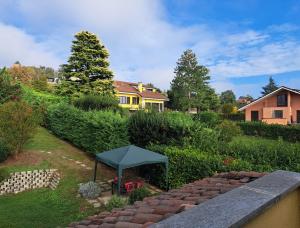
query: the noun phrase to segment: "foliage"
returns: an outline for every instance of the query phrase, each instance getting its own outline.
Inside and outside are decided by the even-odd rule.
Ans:
[[[231,142],[230,142],[226,150],[221,152],[227,155],[240,158],[253,164],[256,165],[270,166],[274,170],[280,169],[293,171],[300,172],[300,143],[291,143],[285,142],[281,140],[272,140],[253,137],[237,137]]]
[[[165,144],[176,143],[180,143],[185,136],[189,136],[191,133],[191,128],[194,123],[191,117],[183,113],[169,112],[162,113],[152,112],[148,112],[140,111],[133,114],[129,119],[128,130],[131,143],[141,146],[145,146],[151,143]]]
[[[113,109],[118,109],[118,101],[115,96],[99,95],[98,96],[92,95],[85,95],[75,100],[74,105],[76,107],[86,111],[93,110]]]
[[[80,195],[84,198],[93,199],[97,198],[101,194],[101,190],[99,184],[96,183],[92,181],[90,181],[86,183],[81,183],[78,191]]]
[[[117,208],[122,208],[127,205],[127,200],[124,198],[114,195],[113,195],[109,201],[108,201],[106,205],[106,209],[109,211],[112,211],[112,209]]]
[[[68,60],[68,63],[63,65],[61,71],[63,76],[69,83],[63,83],[58,87],[58,91],[62,90],[65,94],[70,93],[78,96],[78,93],[91,94],[112,94],[114,91],[112,83],[112,79],[113,75],[112,71],[108,69],[109,65],[108,58],[109,54],[107,49],[104,46],[99,40],[96,35],[91,33],[87,31],[83,31],[76,34],[72,46],[71,51],[71,55]]]
[[[220,114],[220,117],[223,119],[227,119],[233,121],[244,121],[245,119],[245,113],[243,112],[238,112],[236,113],[224,114]]]
[[[234,122],[227,120],[223,120],[221,124],[218,125],[216,129],[218,130],[220,134],[219,135],[219,140],[226,143],[231,141],[234,137],[241,135],[241,130],[239,126]]]
[[[235,104],[236,102],[236,97],[233,91],[231,90],[227,90],[223,92],[222,92],[220,96],[220,100],[221,104]]]
[[[209,111],[205,111],[198,113],[193,116],[193,119],[197,121],[200,121],[203,125],[208,127],[211,128],[215,127],[215,126],[221,122],[221,120],[219,114],[215,112]]]
[[[37,127],[40,122],[40,115],[33,110],[26,102],[22,101],[16,102],[8,102],[0,106],[0,137],[7,145],[14,155],[15,155],[21,152],[25,143],[32,137]]]
[[[175,147],[156,145],[151,145],[147,149],[161,153],[169,157],[169,177],[168,181],[171,188],[175,188],[187,183],[212,175],[216,172],[225,172],[233,170],[237,171],[242,170],[246,171],[249,170],[265,170],[267,167],[254,167],[248,162],[237,159],[232,158],[228,159],[228,156],[223,156],[221,155],[203,152],[196,149],[190,148],[185,148]],[[151,181],[157,184],[161,187],[165,187],[165,184],[163,172],[163,168],[159,169],[157,167],[154,169],[149,169],[148,173],[151,175]]]
[[[134,204],[135,201],[141,201],[146,197],[151,196],[151,192],[147,188],[143,187],[136,189],[130,193],[128,201],[129,201],[129,204]]]
[[[26,67],[21,65],[22,64],[15,64],[10,68],[8,70],[9,74],[11,75],[13,79],[17,81],[22,83],[23,84],[31,85],[31,83],[35,75],[35,71],[30,67]]]
[[[261,93],[263,96],[268,94],[278,89],[278,87],[275,82],[273,78],[271,77],[269,77],[269,81],[267,85],[261,88],[264,90]]]
[[[8,146],[1,140],[0,141],[0,163],[6,160],[8,157],[10,153]],[[0,176],[0,180],[1,182],[1,178]]]
[[[47,127],[57,135],[62,138],[67,140],[88,152],[92,153],[96,153],[119,147],[129,144],[128,140],[127,125],[127,118],[122,118],[120,114],[109,111],[94,111],[86,112],[69,105],[63,104],[50,106],[47,113],[46,122]]]
[[[10,174],[6,169],[1,168],[0,171],[0,183],[4,180],[8,178],[9,178]],[[1,151],[1,147],[0,149]]]
[[[199,110],[213,110],[217,108],[219,103],[219,100],[215,92],[209,85],[210,76],[209,75],[209,70],[205,66],[199,65],[195,54],[190,50],[186,50],[178,61],[175,70],[175,77],[171,83],[171,89],[169,92],[170,98],[172,108],[183,111],[187,111],[191,108],[196,108]]]
[[[287,126],[275,124],[268,124],[261,122],[239,122],[238,124],[242,130],[244,134],[252,136],[258,136],[271,139],[277,139],[281,138],[284,140],[291,142],[295,142],[300,141],[300,127],[296,125],[297,126]]]
[[[4,68],[2,69],[0,69],[0,104],[10,100],[14,100],[18,99],[21,93],[20,86],[17,82],[17,84],[13,82],[11,75],[9,75],[8,71]]]
[[[228,104],[223,104],[221,108],[222,113],[226,115],[233,114],[235,110],[235,106],[232,104],[226,103]]]

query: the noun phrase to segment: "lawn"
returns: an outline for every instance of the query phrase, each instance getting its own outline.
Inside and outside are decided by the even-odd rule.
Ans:
[[[15,159],[10,159],[5,162],[0,164],[0,170],[7,172],[19,171],[23,171],[46,168],[57,168],[62,177],[59,185],[56,190],[44,189],[40,189],[24,192],[14,195],[0,196],[0,227],[20,227],[24,228],[41,227],[64,227],[73,221],[79,220],[87,216],[103,210],[103,208],[95,209],[83,199],[76,197],[79,183],[91,180],[93,171],[92,168],[94,163],[90,157],[78,149],[67,143],[55,137],[43,128],[39,128],[36,133],[34,138],[27,144],[24,152]],[[101,170],[98,176],[104,178],[110,178],[113,174],[108,170]],[[88,169],[79,165],[74,161],[79,161],[85,164]]]

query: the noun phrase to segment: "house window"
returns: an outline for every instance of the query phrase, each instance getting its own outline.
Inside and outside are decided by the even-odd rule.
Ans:
[[[277,98],[277,106],[280,107],[286,107],[287,105],[287,94],[280,94],[282,95],[278,95]]]
[[[139,104],[139,97],[133,97],[132,99],[132,103],[135,105]]]
[[[279,119],[283,118],[283,110],[274,110],[273,113],[273,118],[278,118],[276,119],[281,118]]]
[[[119,103],[122,104],[130,104],[130,97],[122,96],[120,97],[119,98]]]

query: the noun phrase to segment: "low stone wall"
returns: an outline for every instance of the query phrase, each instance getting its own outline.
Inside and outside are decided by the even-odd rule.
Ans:
[[[43,170],[37,170],[11,173],[9,178],[1,182],[0,183],[0,195],[2,195],[10,193],[18,193],[27,190],[45,187],[48,187],[52,189],[55,189],[59,183],[60,179],[60,176],[57,170],[58,169],[47,169]]]

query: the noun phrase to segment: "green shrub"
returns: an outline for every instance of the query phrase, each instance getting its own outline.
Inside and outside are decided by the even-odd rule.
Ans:
[[[274,140],[264,139],[253,137],[236,137],[228,146],[222,153],[233,157],[237,157],[256,165],[268,166],[275,170],[276,169],[280,169],[293,171],[300,172],[300,143],[291,143],[285,142],[281,140]]]
[[[234,122],[227,120],[223,120],[221,124],[219,124],[216,128],[219,132],[219,140],[222,142],[229,142],[235,137],[241,134],[241,130],[239,126]]]
[[[1,170],[0,168],[0,182],[8,178],[9,178],[10,174],[7,170],[2,168]]]
[[[129,201],[129,204],[134,204],[135,201],[141,201],[146,197],[151,196],[151,193],[147,188],[143,187],[141,188],[136,189],[130,193],[128,201]]]
[[[3,69],[0,69],[0,104],[1,104],[10,100],[15,100],[19,98],[21,94],[21,88],[19,84],[13,83],[12,77],[11,76],[4,67]]]
[[[93,95],[86,95],[79,98],[74,101],[74,106],[81,109],[86,111],[93,110],[113,109],[118,109],[118,102],[117,98],[112,96],[98,95],[99,96]]]
[[[69,141],[75,145],[91,153],[96,153],[123,146],[129,145],[127,129],[127,119],[120,116],[120,114],[109,111],[94,111],[86,112],[78,109],[73,106],[64,104],[60,104],[58,105],[50,106],[47,113],[46,122],[46,126],[58,136]]]
[[[10,153],[10,151],[8,147],[5,143],[0,140],[0,162],[1,162],[5,161],[8,157]]]
[[[169,157],[169,187],[174,188],[178,187],[184,184],[189,183],[196,180],[213,175],[216,172],[221,172],[245,170],[266,170],[267,168],[262,166],[258,167],[252,165],[248,162],[222,155],[203,152],[192,148],[185,148],[155,145],[151,145],[147,149],[161,153]],[[165,178],[162,166],[151,169],[148,169],[148,172],[151,177],[151,181],[156,184],[165,189]]]
[[[14,102],[10,101],[0,106],[0,138],[8,147],[13,154],[16,155],[22,151],[23,147],[28,140],[33,137],[34,132],[39,124],[41,119],[40,114],[35,111],[30,105],[23,101]]]
[[[233,121],[244,121],[245,119],[245,113],[243,112],[238,112],[238,113],[222,114],[219,116],[223,119],[227,119]]]
[[[291,142],[295,142],[300,141],[300,126],[287,126],[275,124],[266,124],[262,122],[241,122],[239,123],[238,123],[244,134],[254,136],[259,136],[271,139],[277,139],[281,138],[284,140]]]
[[[200,124],[195,123],[191,129],[192,135],[191,133],[189,137],[184,137],[184,142],[183,144],[185,148],[191,147],[207,152],[216,152],[218,151],[221,144],[220,145],[219,138],[219,132],[214,129],[208,128],[205,127]]]
[[[121,197],[115,195],[114,194],[108,202],[107,202],[106,206],[106,210],[111,211],[113,210],[111,209],[118,208],[122,208],[127,205],[127,200]]]
[[[219,124],[221,122],[219,114],[215,112],[209,111],[205,111],[194,115],[193,118],[196,121],[200,121],[204,125],[210,128],[212,128]]]
[[[132,115],[129,119],[128,129],[130,138],[130,141],[134,144],[141,146],[145,146],[151,143],[165,144],[176,143],[182,143],[183,137],[191,135],[191,128],[194,123],[191,117],[183,113],[175,112],[158,113],[156,112],[147,112],[139,111]]]

